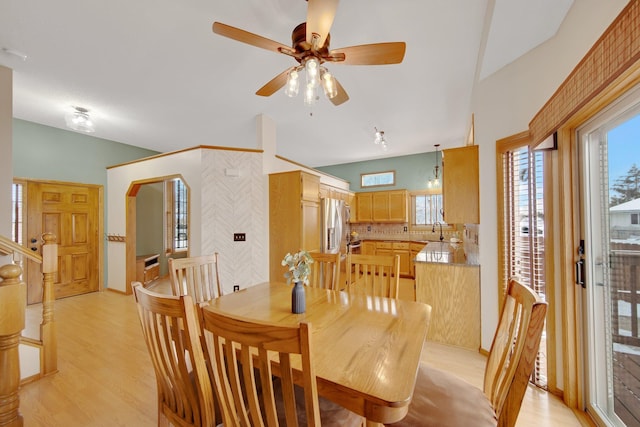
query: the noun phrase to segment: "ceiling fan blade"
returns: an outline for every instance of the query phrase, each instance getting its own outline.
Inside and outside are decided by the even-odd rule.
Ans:
[[[287,77],[289,72],[296,67],[290,67],[275,77],[267,83],[256,92],[256,95],[268,97],[277,91],[285,85],[287,81]]]
[[[335,106],[337,106],[349,100],[349,96],[348,95],[342,86],[334,76],[337,90],[337,95],[334,97],[329,99]]]
[[[306,27],[306,39],[313,47],[313,35],[314,33],[318,35],[318,39],[315,45],[318,49],[323,46],[333,23],[339,1],[337,0],[308,0],[308,5]]]
[[[378,43],[354,46],[336,49],[329,52],[329,57],[336,56],[340,57],[340,54],[344,54],[344,60],[339,62],[349,65],[376,65],[393,64],[402,63],[406,48],[406,42],[389,42],[387,43]],[[325,59],[330,60],[330,57]]]
[[[289,54],[294,51],[290,47],[277,42],[241,29],[218,22],[214,22],[212,28],[214,33],[254,46],[276,52]]]

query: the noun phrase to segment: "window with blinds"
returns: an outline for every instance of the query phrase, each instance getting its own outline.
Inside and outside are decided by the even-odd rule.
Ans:
[[[530,287],[546,300],[544,253],[545,247],[544,190],[543,182],[544,174],[544,156],[542,152],[529,150],[528,145],[510,146],[498,144],[497,148],[501,161],[499,167],[500,172],[498,193],[502,207],[501,217],[500,244],[501,287],[500,294],[503,299],[509,278],[514,278]],[[547,386],[546,352],[546,335],[544,331],[534,371],[531,381],[542,388]]]
[[[411,211],[410,219],[412,228],[414,230],[430,227],[434,224],[444,224],[442,213],[442,196],[441,191],[414,191],[410,193]]]

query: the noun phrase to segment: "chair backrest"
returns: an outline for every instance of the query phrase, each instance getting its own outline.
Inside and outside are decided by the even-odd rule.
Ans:
[[[173,294],[177,296],[184,295],[190,295],[195,304],[205,303],[222,295],[221,286],[218,273],[217,252],[216,254],[182,258],[168,258],[168,265],[172,289]]]
[[[347,263],[346,270],[348,278],[347,284],[349,293],[362,293],[373,296],[392,298],[397,298],[398,294],[400,274],[399,272],[400,262],[398,255],[371,255],[349,254],[347,258]]]
[[[547,306],[533,290],[512,279],[509,283],[500,320],[494,336],[486,367],[484,381],[484,392],[491,402],[498,418],[498,426],[514,426],[517,418],[537,354],[545,321]]]
[[[285,326],[251,321],[216,312],[214,307],[198,308],[202,336],[206,342],[205,351],[211,369],[210,374],[214,382],[219,399],[224,427],[257,425],[278,426],[278,418],[276,400],[283,402],[287,426],[297,426],[298,422],[291,364],[292,355],[300,355],[304,394],[304,405],[306,409],[307,425],[320,426],[320,416],[316,378],[311,356],[311,325],[302,321],[296,326]],[[273,373],[280,377],[281,393],[276,394],[272,380]],[[277,352],[279,364],[272,369],[271,361]]]
[[[332,253],[310,252],[310,254],[314,261],[311,265],[311,274],[309,282],[309,286],[333,290],[339,290],[341,255],[340,253]]]
[[[140,282],[133,282],[133,291],[144,336],[154,369],[157,383],[159,425],[165,425],[160,421],[164,415],[172,424],[180,426],[210,426],[215,424],[214,396],[200,340],[194,304],[190,296],[172,296],[153,292],[145,289]]]

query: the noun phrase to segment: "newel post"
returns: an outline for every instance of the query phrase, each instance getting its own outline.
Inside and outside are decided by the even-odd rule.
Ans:
[[[42,237],[44,242],[42,248],[43,296],[43,313],[42,322],[40,328],[40,335],[43,346],[43,365],[42,374],[45,376],[57,372],[57,338],[54,314],[54,304],[55,300],[54,285],[58,265],[58,261],[56,237],[53,233],[44,233]]]
[[[23,426],[23,418],[19,411],[19,395],[20,375],[19,352],[19,341],[21,333],[25,326],[26,292],[26,286],[20,279],[22,271],[19,266],[12,264],[0,266],[0,396],[0,426],[9,426],[14,427]]]

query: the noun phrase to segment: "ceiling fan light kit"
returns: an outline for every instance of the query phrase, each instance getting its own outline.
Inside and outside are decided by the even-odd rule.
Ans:
[[[275,77],[255,93],[260,96],[270,96],[284,86],[286,95],[290,97],[297,96],[300,86],[299,72],[304,69],[306,77],[306,83],[304,91],[304,105],[313,105],[318,99],[318,87],[322,86],[325,96],[336,106],[348,101],[349,96],[335,77],[322,65],[326,62],[333,62],[348,65],[373,65],[396,64],[403,62],[406,46],[405,42],[392,42],[361,45],[329,50],[330,36],[329,31],[333,23],[339,0],[307,0],[307,21],[296,26],[292,33],[292,43],[291,47],[255,34],[218,22],[213,23],[213,32],[228,38],[278,53],[293,57],[299,64],[284,71]]]

